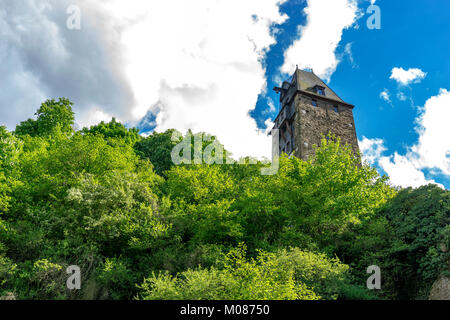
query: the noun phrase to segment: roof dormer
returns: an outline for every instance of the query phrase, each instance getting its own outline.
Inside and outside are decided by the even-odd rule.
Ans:
[[[325,87],[323,86],[317,85],[313,87],[314,92],[319,95],[325,96]]]

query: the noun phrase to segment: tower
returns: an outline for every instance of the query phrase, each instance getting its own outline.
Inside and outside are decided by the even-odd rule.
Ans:
[[[322,135],[326,135],[330,132],[341,138],[341,144],[350,144],[356,155],[359,150],[353,115],[353,110],[354,106],[344,101],[334,92],[312,71],[301,70],[297,68],[290,81],[284,81],[281,87],[275,87],[274,89],[280,96],[280,112],[275,121],[274,129],[279,129],[279,153],[285,152],[289,155],[293,155],[306,161],[314,152],[313,145],[320,146]]]

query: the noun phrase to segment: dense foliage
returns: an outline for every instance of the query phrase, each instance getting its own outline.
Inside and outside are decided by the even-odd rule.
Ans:
[[[187,137],[191,153],[207,152],[215,159],[229,160],[230,155],[214,137],[200,133],[183,136],[174,130],[141,137],[136,129],[129,129],[115,120],[75,132],[72,103],[66,99],[45,101],[37,112],[37,118],[22,122],[13,133],[0,126],[0,296],[22,299],[314,299],[409,299],[426,298],[433,281],[449,272],[450,222],[450,193],[432,185],[416,189],[396,190],[368,164],[362,164],[349,147],[340,145],[339,138],[324,139],[311,160],[305,161],[284,156],[280,160],[280,170],[275,176],[262,176],[259,170],[267,165],[248,158],[238,164],[212,164],[206,156],[189,164],[174,165],[171,157],[174,147]],[[382,290],[372,291],[366,288],[366,268],[377,264],[382,270]],[[81,268],[82,288],[72,291],[66,288],[66,267],[76,265]]]

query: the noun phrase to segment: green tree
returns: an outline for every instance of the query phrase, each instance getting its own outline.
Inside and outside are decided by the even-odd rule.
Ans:
[[[152,183],[139,178],[139,174],[123,173],[115,171],[99,181],[92,175],[85,176],[79,185],[68,191],[67,201],[59,214],[60,217],[64,217],[64,230],[71,230],[71,237],[75,235],[84,241],[96,245],[105,256],[124,253],[131,249],[136,250],[148,250],[155,246],[154,240],[165,235],[169,227],[161,218],[158,211],[157,197],[154,193]],[[60,227],[62,223],[57,223],[55,227]]]
[[[92,126],[89,129],[85,127],[82,131],[83,134],[92,134],[96,135],[99,134],[106,138],[122,139],[127,144],[133,145],[141,139],[141,137],[139,134],[139,130],[136,128],[127,129],[124,125],[119,122],[117,122],[114,117],[108,124],[103,121],[99,124]]]
[[[178,166],[167,172],[167,180],[164,185],[164,192],[167,198],[164,214],[174,224],[174,228],[185,239],[191,239],[194,245],[209,243],[226,244],[231,242],[236,244],[242,236],[242,228],[239,221],[239,212],[232,209],[235,197],[237,197],[237,187],[230,175],[222,171],[219,165],[197,165],[193,166]]]
[[[172,136],[177,131],[172,129],[162,133],[153,132],[151,135],[141,140],[135,144],[135,149],[140,156],[145,159],[149,159],[154,166],[156,174],[162,175],[172,167],[173,163],[171,157],[171,153],[176,144],[182,140],[180,139],[172,142]]]
[[[385,274],[386,283],[390,290],[395,293],[395,298],[406,299],[427,299],[432,283],[441,275],[450,276],[450,191],[442,189],[435,185],[429,185],[414,189],[410,188],[404,189],[381,210],[380,214],[386,218],[389,224],[389,238],[387,247],[377,252],[378,260]]]
[[[188,270],[174,277],[166,273],[154,274],[145,280],[140,287],[142,291],[140,298],[147,300],[157,300],[162,299],[183,300],[187,299],[198,300],[300,300],[317,300],[321,297],[310,287],[300,281],[296,281],[295,276],[296,271],[301,273],[300,269],[296,269],[296,264],[282,265],[283,259],[279,259],[276,254],[260,252],[256,259],[247,259],[245,247],[241,246],[230,251],[226,256],[220,268],[214,267],[207,269]],[[314,263],[309,267],[314,268]]]
[[[131,299],[137,296],[144,299],[370,299],[376,297],[365,288],[367,266],[375,264],[381,267],[383,283],[379,297],[409,299],[426,298],[431,284],[438,276],[448,274],[450,238],[449,219],[449,192],[430,185],[417,189],[395,190],[372,168],[355,156],[349,146],[343,146],[332,135],[323,140],[310,161],[282,156],[278,174],[271,176],[261,176],[262,162],[246,157],[243,163],[231,165],[212,164],[209,160],[227,160],[230,155],[215,137],[202,133],[182,135],[174,129],[141,138],[136,129],[129,129],[115,120],[73,132],[72,103],[66,99],[45,101],[38,111],[36,120],[30,119],[20,124],[13,134],[0,126],[0,295],[22,299]],[[82,268],[83,290],[69,293],[64,286],[65,267],[74,264]],[[193,161],[177,166],[172,161],[172,151],[182,140]]]
[[[35,262],[45,259],[61,266],[76,264],[86,271],[82,276],[90,285],[100,289],[93,290],[89,287],[75,297],[94,297],[91,292],[110,290],[108,297],[132,297],[137,289],[132,285],[126,290],[120,286],[112,285],[94,269],[106,258],[112,259],[129,255],[135,259],[158,245],[170,226],[160,218],[158,206],[161,178],[155,174],[149,161],[141,160],[135,154],[132,147],[121,139],[108,141],[101,135],[75,133],[71,136],[66,136],[57,129],[51,136],[40,137],[23,136],[23,151],[18,157],[17,167],[19,183],[11,189],[12,206],[0,223],[0,239],[7,249],[6,263],[17,262],[17,272],[8,276],[8,292],[15,292],[20,299],[35,299],[44,298],[55,299],[72,297],[68,293],[53,285],[61,275],[52,269],[49,281],[36,281]],[[132,278],[137,277],[140,264],[135,264],[139,266],[132,270]]]
[[[109,144],[102,136],[89,134],[83,135],[78,132],[69,138],[58,130],[50,137],[33,137],[27,136],[23,138],[24,144],[24,151],[20,156],[19,167],[21,184],[15,189],[16,205],[17,211],[21,212],[28,205],[34,206],[40,202],[49,204],[57,203],[66,196],[66,191],[78,184],[82,174],[92,174],[98,177],[104,176],[113,170],[134,171],[139,161],[131,146],[124,143]]]
[[[16,127],[15,133],[21,136],[25,135],[36,136],[46,136],[52,134],[56,127],[59,127],[60,132],[66,135],[69,135],[73,133],[74,115],[72,108],[73,103],[65,98],[59,98],[58,102],[53,99],[45,101],[36,112],[37,120],[30,119],[26,120]]]
[[[22,142],[10,133],[4,126],[0,126],[0,215],[8,209],[11,198],[11,189],[19,182],[16,180],[18,172],[17,171],[19,156],[22,151]]]
[[[150,160],[154,166],[157,174],[165,176],[167,171],[171,169],[174,165],[172,158],[172,153],[177,145],[185,139],[187,139],[190,146],[190,151],[189,159],[191,160],[190,164],[196,164],[214,162],[215,159],[221,159],[222,163],[226,163],[231,155],[224,147],[216,137],[203,133],[198,133],[194,134],[189,130],[185,136],[173,129],[161,133],[154,132],[146,138],[136,143],[135,148],[138,153],[142,158]],[[200,163],[194,162],[196,157],[200,159]],[[223,151],[223,156],[215,153]]]
[[[249,180],[246,191],[240,196],[236,203],[236,207],[245,221],[246,243],[255,247],[268,248],[272,245],[292,245],[310,248],[319,248],[331,254],[335,253],[337,235],[341,234],[353,226],[363,222],[376,214],[376,210],[395,194],[395,190],[388,186],[386,177],[380,177],[376,170],[366,165],[361,166],[359,158],[355,156],[349,146],[341,146],[339,140],[329,139],[323,139],[321,146],[316,148],[316,154],[311,160],[305,161],[295,158],[281,157],[280,162],[280,169],[277,175],[271,176],[256,176]]]

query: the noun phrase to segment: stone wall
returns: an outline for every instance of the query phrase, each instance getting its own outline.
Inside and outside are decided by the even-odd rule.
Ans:
[[[312,105],[313,98],[300,93],[296,95],[294,102],[296,109],[296,114],[294,122],[294,133],[295,155],[300,158],[306,160],[314,153],[313,144],[320,145],[322,134],[326,135],[330,132],[341,138],[341,144],[350,144],[356,155],[359,150],[355,127],[352,108],[346,105],[341,103],[318,98],[314,98],[317,102],[317,108]],[[338,106],[338,114],[334,110],[334,106]]]

